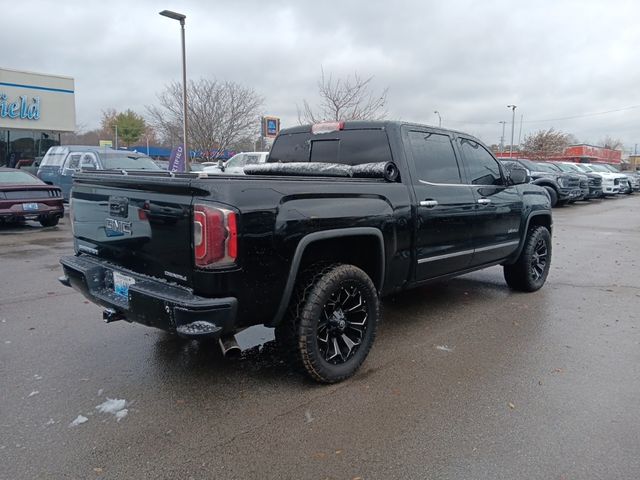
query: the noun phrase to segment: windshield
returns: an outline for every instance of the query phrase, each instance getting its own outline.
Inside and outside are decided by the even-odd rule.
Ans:
[[[550,165],[543,163],[537,163],[535,164],[537,168],[534,168],[534,170],[551,173],[557,173],[557,170]]]
[[[614,173],[620,173],[622,172],[615,167],[611,165],[605,164],[607,165],[602,165],[609,170]]]
[[[591,164],[590,167],[593,171],[606,173],[610,173],[612,172],[602,165]]]
[[[571,165],[559,163],[560,164],[553,164],[556,166],[562,171],[565,172],[580,172],[580,170],[576,168]]]
[[[529,170],[536,170],[536,166],[535,163],[529,160],[523,159],[517,159],[516,161]]]
[[[122,153],[107,153],[100,155],[103,167],[107,170],[113,169],[122,170],[162,170],[150,157],[132,154]]]
[[[588,165],[582,164],[575,164],[575,168],[576,168],[581,171],[587,173],[592,173],[593,171]]]
[[[15,171],[0,171],[0,184],[28,185],[39,184],[44,184],[44,182],[25,172]]]

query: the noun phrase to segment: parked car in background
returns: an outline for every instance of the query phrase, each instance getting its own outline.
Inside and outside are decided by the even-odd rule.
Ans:
[[[583,199],[587,200],[589,199],[602,197],[602,177],[596,174],[583,171],[576,167],[574,162],[547,162],[552,165],[553,165],[561,171],[567,173],[572,173],[577,174],[580,178],[580,184],[583,195]]]
[[[266,163],[269,153],[270,152],[241,152],[230,158],[226,163],[213,166],[208,166],[204,168],[204,172],[216,174],[244,174],[244,167],[247,165]]]
[[[626,178],[629,185],[629,191],[623,193],[631,194],[634,191],[640,190],[640,179],[635,175],[630,172],[623,172],[613,166],[608,164],[602,165],[613,173],[624,175]]]
[[[12,168],[0,168],[0,222],[5,223],[30,219],[39,221],[42,226],[55,226],[64,214],[64,209],[62,195],[59,188],[48,185],[30,173]]]
[[[627,186],[627,181],[624,175],[613,173],[602,164],[578,164],[583,168],[587,169],[592,172],[600,174],[603,178],[603,195],[615,195],[623,192]]]
[[[550,198],[552,207],[565,204],[570,201],[574,201],[580,198],[582,194],[580,187],[580,180],[577,175],[559,172],[551,166],[543,164],[526,159],[506,159],[502,162],[514,161],[518,163],[526,169],[531,180],[531,183],[545,188]]]
[[[69,197],[73,175],[80,170],[153,170],[158,171],[163,170],[149,157],[139,153],[102,147],[80,146],[57,146],[50,148],[43,158],[37,173],[38,178],[48,184],[60,186],[65,202]]]

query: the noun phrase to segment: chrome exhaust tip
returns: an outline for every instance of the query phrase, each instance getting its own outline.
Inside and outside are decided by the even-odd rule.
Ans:
[[[225,358],[235,358],[239,357],[241,353],[241,349],[236,340],[234,335],[228,335],[226,336],[220,337],[218,341],[222,352]]]

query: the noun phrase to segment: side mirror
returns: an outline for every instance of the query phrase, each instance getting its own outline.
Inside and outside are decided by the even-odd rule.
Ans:
[[[523,168],[515,166],[512,166],[508,171],[508,179],[510,184],[513,185],[528,183],[529,179],[527,170]]]

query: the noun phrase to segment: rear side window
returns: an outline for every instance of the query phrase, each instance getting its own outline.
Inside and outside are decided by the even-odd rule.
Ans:
[[[43,166],[61,166],[68,152],[66,148],[62,147],[51,147],[47,152],[43,158],[40,165]]]
[[[457,184],[461,183],[460,171],[452,144],[448,135],[414,131],[408,133],[414,160],[417,176],[419,180],[432,183],[445,184]]]
[[[382,130],[344,130],[325,134],[297,133],[280,135],[275,141],[268,158],[268,163],[277,162],[306,162],[335,163],[353,165],[391,161],[392,157],[386,132]]]

